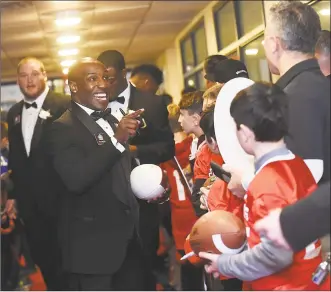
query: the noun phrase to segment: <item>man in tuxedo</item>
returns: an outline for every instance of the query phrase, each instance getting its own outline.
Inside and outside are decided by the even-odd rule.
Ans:
[[[132,69],[130,79],[130,81],[138,90],[151,93],[151,94],[156,95],[157,91],[158,91],[160,86],[163,82],[163,73],[161,69],[156,66],[152,64],[142,64]],[[163,99],[166,106],[173,102],[173,98],[167,93],[159,94]]]
[[[143,64],[133,68],[131,72],[130,80],[136,87],[142,91],[147,92],[149,92],[155,95],[163,81],[163,72],[156,66],[152,64]]]
[[[67,96],[50,91],[47,85],[47,77],[44,65],[37,59],[28,57],[22,60],[19,64],[17,70],[18,75],[17,82],[25,98],[16,104],[9,110],[7,118],[8,124],[8,134],[10,147],[9,156],[9,168],[12,172],[13,189],[9,196],[6,206],[7,212],[12,212],[17,203],[19,217],[24,221],[27,238],[33,260],[40,268],[49,290],[58,290],[62,288],[62,283],[60,279],[58,259],[58,248],[56,236],[56,220],[55,216],[57,199],[56,194],[56,188],[53,182],[53,176],[45,159],[46,155],[46,149],[44,145],[44,137],[52,121],[60,117],[67,107],[70,100]]]
[[[70,108],[57,120],[52,124],[48,139],[51,162],[60,178],[59,182],[63,187],[60,206],[59,227],[63,266],[65,271],[69,273],[69,290],[142,290],[140,272],[141,260],[141,251],[137,233],[139,217],[139,207],[130,187],[131,157],[127,143],[128,139],[136,134],[139,124],[137,118],[143,110],[137,112],[124,118],[120,122],[110,114],[110,110],[106,110],[109,102],[109,80],[104,65],[97,61],[89,58],[85,58],[72,67],[69,72],[68,78],[72,101]]]
[[[110,77],[110,90],[109,88],[110,100],[109,107],[116,116],[121,117],[122,115],[118,113],[119,109],[128,110],[137,110],[141,108],[145,109],[143,116],[146,123],[146,127],[140,130],[138,135],[130,141],[130,151],[134,158],[135,164],[159,164],[173,158],[175,153],[174,138],[169,125],[168,112],[162,97],[141,91],[133,86],[127,81],[126,76],[125,60],[122,54],[115,50],[109,50],[102,53],[97,59],[104,64]],[[155,277],[152,272],[157,256],[157,252],[159,240],[159,226],[158,205],[139,200],[140,210],[140,233],[143,243],[145,259],[144,258],[145,276],[145,286],[143,290],[156,290],[156,284]]]

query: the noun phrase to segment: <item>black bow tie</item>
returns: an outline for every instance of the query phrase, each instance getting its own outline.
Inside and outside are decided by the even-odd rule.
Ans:
[[[115,99],[113,100],[118,102],[120,103],[123,104],[125,103],[125,99],[124,96],[120,96]]]
[[[106,120],[106,117],[110,115],[111,111],[111,109],[109,108],[105,109],[107,110],[101,111],[94,111],[90,116],[94,119],[92,120],[96,121],[102,118]]]
[[[24,101],[25,108],[28,109],[31,107],[35,108],[36,110],[38,108],[36,102],[31,103],[25,102]]]

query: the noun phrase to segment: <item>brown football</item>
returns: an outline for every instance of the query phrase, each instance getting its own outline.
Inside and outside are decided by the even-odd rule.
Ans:
[[[197,256],[199,252],[210,252],[218,254],[222,253],[227,254],[235,254],[242,251],[246,243],[246,235],[244,223],[235,215],[229,212],[220,210],[216,210],[207,213],[198,219],[192,228],[189,239],[192,249]]]

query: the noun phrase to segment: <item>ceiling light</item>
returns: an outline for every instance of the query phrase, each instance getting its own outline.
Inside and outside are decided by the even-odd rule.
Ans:
[[[190,86],[194,86],[195,84],[193,80],[191,79],[189,80],[188,81],[188,85]]]
[[[62,71],[64,75],[67,75],[69,71],[69,69],[67,66],[65,69],[64,67]]]
[[[57,38],[57,40],[58,43],[66,44],[71,43],[75,43],[79,41],[80,40],[80,36],[76,35],[64,35]]]
[[[257,55],[258,51],[258,49],[246,49],[245,52],[246,55]]]
[[[263,39],[261,43],[263,44],[261,45],[264,45],[265,41]]]
[[[81,18],[77,17],[73,17],[71,18],[59,18],[55,20],[56,25],[61,27],[68,26],[73,26],[79,24],[81,22]]]
[[[320,15],[325,16],[329,16],[330,14],[330,9],[321,9],[319,12]]]
[[[79,51],[78,49],[63,49],[65,50],[61,50],[57,53],[61,56],[68,56],[77,55]]]
[[[65,60],[60,63],[62,67],[69,67],[73,65],[76,61],[77,60]]]

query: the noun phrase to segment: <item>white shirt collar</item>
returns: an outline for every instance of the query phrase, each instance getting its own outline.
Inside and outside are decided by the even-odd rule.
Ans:
[[[44,102],[49,91],[49,87],[46,85],[45,89],[42,94],[38,97],[32,102],[28,100],[27,101],[24,97],[24,101],[31,104],[31,103],[36,102],[37,106],[37,109],[41,109]],[[33,108],[32,106],[31,108]]]
[[[89,115],[90,115],[96,110],[91,109],[76,102],[75,103],[79,106]]]
[[[131,88],[130,84],[132,83],[128,82],[127,81],[128,85],[124,91],[118,95],[119,97],[123,96],[124,97],[126,102],[129,100],[131,92]]]

